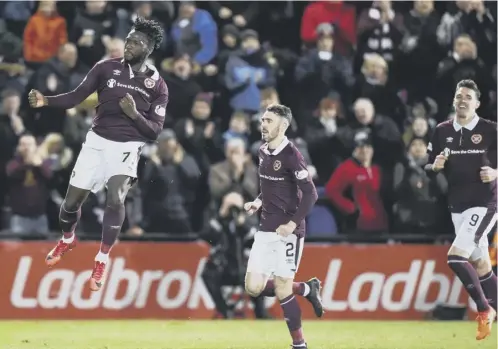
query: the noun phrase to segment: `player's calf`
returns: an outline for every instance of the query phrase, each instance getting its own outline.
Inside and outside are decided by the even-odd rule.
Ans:
[[[471,262],[477,273],[479,277],[480,284],[483,290],[484,294],[487,299],[490,306],[496,311],[497,309],[497,302],[498,292],[497,277],[493,272],[491,262],[486,250],[482,253],[480,258]]]
[[[448,264],[449,266],[460,280],[464,286],[469,296],[475,301],[478,312],[484,312],[488,310],[489,306],[488,302],[485,296],[480,283],[478,275],[476,271],[473,266],[469,263],[468,259],[464,257],[456,255],[448,255]]]
[[[301,310],[296,298],[292,292],[293,280],[289,278],[275,277],[275,293],[280,302],[289,331],[293,342],[292,344],[293,348],[306,348],[306,344],[303,336],[301,320]]]

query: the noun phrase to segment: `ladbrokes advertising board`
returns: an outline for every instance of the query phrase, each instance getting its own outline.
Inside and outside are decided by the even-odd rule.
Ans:
[[[99,243],[80,243],[77,248],[65,256],[63,261],[55,268],[49,270],[44,263],[44,256],[53,247],[52,243],[38,242],[25,243],[11,242],[1,242],[2,268],[0,275],[0,318],[13,319],[163,318],[167,319],[210,318],[214,315],[214,305],[200,277],[209,249],[205,243],[120,243],[113,249],[106,286],[100,292],[89,292],[87,285]],[[447,247],[418,245],[344,245],[338,246],[306,245],[298,276],[301,281],[317,275],[323,282],[322,297],[326,312],[325,317],[331,319],[421,319],[440,301],[456,306],[468,304],[461,283],[455,279],[446,264]],[[269,310],[276,315],[282,313],[274,299],[268,299]],[[303,317],[313,318],[311,307],[302,299]]]

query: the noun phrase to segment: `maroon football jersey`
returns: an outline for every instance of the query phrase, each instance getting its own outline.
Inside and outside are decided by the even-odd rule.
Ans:
[[[429,163],[433,163],[438,154],[445,153],[448,157],[443,171],[448,180],[449,203],[451,211],[457,213],[473,207],[490,207],[496,205],[496,180],[489,183],[483,183],[480,178],[481,167],[487,166],[497,169],[497,124],[476,116],[471,122],[463,127],[453,120],[440,123],[437,127],[428,147]]]
[[[120,58],[99,61],[90,71],[79,86],[71,92],[55,96],[47,97],[49,106],[69,109],[81,103],[91,94],[96,91],[98,95],[98,104],[96,108],[96,115],[93,121],[92,130],[100,136],[106,139],[119,142],[136,141],[154,141],[162,130],[166,113],[166,108],[168,101],[168,89],[164,81],[154,67],[147,65],[146,72],[136,72]],[[124,114],[118,102],[128,93],[134,98],[137,111],[144,117],[133,120]]]
[[[259,171],[262,205],[260,230],[267,232],[275,232],[280,225],[288,223],[291,220],[295,222],[297,227],[294,233],[300,237],[304,236],[305,232],[305,218],[318,198],[316,189],[307,170],[307,168],[304,158],[297,148],[286,138],[279,147],[274,150],[269,150],[267,144],[263,145],[259,151]]]

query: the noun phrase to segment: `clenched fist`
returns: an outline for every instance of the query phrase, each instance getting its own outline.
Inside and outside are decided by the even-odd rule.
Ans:
[[[32,108],[39,108],[47,105],[48,104],[45,96],[40,92],[37,90],[33,89],[29,92],[28,97],[28,99],[29,103]]]
[[[496,180],[497,176],[497,170],[493,169],[488,166],[484,166],[486,167],[481,167],[480,176],[482,182],[484,183],[488,183],[493,181]]]
[[[251,215],[253,214],[259,210],[262,204],[262,201],[258,199],[257,199],[252,202],[248,202],[244,204],[244,210],[248,213],[246,214]]]
[[[442,170],[444,168],[445,164],[445,163],[448,159],[448,157],[444,155],[444,152],[441,152],[440,154],[436,156],[435,160],[432,166],[433,171],[438,172]]]

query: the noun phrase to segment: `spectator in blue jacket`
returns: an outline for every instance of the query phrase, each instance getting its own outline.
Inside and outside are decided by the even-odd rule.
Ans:
[[[217,26],[211,15],[207,11],[196,8],[195,2],[185,1],[180,4],[178,17],[173,24],[171,31],[171,36],[175,45],[175,54],[188,54],[197,63],[201,65],[205,65],[212,61],[218,51],[218,39]]]
[[[241,33],[241,48],[230,55],[226,65],[224,78],[225,86],[230,92],[231,96],[230,101],[230,105],[232,109],[246,112],[253,114],[259,111],[260,105],[260,90],[269,87],[274,87],[276,83],[276,76],[275,72],[266,59],[264,50],[261,49],[258,33],[253,30],[247,29]]]

